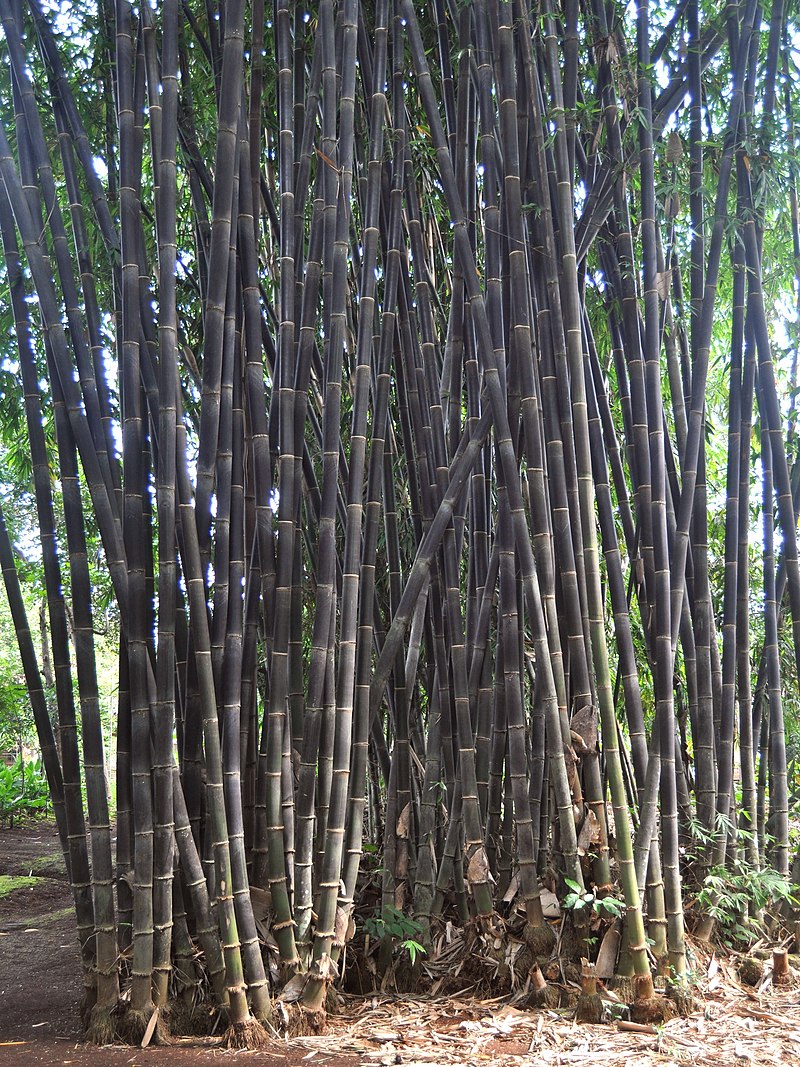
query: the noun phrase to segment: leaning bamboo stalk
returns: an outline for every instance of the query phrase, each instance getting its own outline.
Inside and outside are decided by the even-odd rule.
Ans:
[[[104,1045],[114,1032],[113,1015],[118,1008],[119,985],[110,824],[104,749],[97,678],[90,582],[83,510],[75,449],[66,416],[62,408],[59,447],[62,489],[69,556],[76,670],[80,700],[84,779],[86,784],[92,866],[92,890],[94,902],[97,981],[97,1001],[93,1009],[88,1031],[90,1039]]]
[[[83,806],[81,796],[77,728],[70,664],[67,623],[57,543],[50,471],[44,434],[41,403],[31,330],[8,191],[8,182],[0,200],[0,224],[9,279],[25,401],[26,418],[32,458],[34,486],[54,665],[64,799],[64,810],[69,854],[68,869],[74,898],[86,985],[87,1008],[93,1007],[94,985],[89,972],[93,962],[93,944],[94,918]],[[17,210],[22,212],[23,204],[18,201]]]
[[[107,457],[118,510],[121,511],[121,473],[119,459],[116,453],[114,406],[110,390],[109,374],[104,364],[101,310],[99,304],[98,287],[93,264],[86,218],[81,199],[80,185],[75,165],[73,144],[61,113],[61,107],[56,106],[55,115],[66,185],[68,191],[77,265],[80,274],[88,337],[90,345],[95,387],[97,392]],[[114,274],[114,291],[118,291],[119,280],[116,268]]]
[[[213,560],[213,603],[210,622],[212,665],[217,692],[221,692],[224,653],[230,596],[238,594],[230,585],[231,547],[231,504],[233,493],[232,473],[233,453],[233,398],[237,313],[237,268],[236,231],[232,228],[228,264],[228,276],[220,385],[220,405],[218,439],[215,470],[215,511],[210,555]],[[234,185],[234,197],[238,198],[238,177]]]
[[[398,768],[398,808],[400,815],[398,826],[403,832],[398,834],[399,840],[394,872],[396,905],[402,907],[407,899],[414,894],[419,864],[418,833],[414,833],[420,822],[420,800],[418,779],[414,772],[425,755],[426,747],[421,716],[413,713],[418,710],[415,687],[407,681],[409,673],[416,679],[419,663],[418,654],[399,658],[395,667],[393,696]],[[389,448],[384,446],[381,478],[383,495],[384,531],[389,579],[389,612],[393,611],[402,594],[402,570],[399,519],[393,457]],[[388,749],[382,734],[373,734],[374,744],[382,767],[388,760]],[[364,684],[361,712],[369,723],[369,684]],[[383,627],[376,619],[373,623],[375,647],[379,647],[383,639]],[[389,392],[389,375],[384,371],[379,393]],[[373,505],[374,495],[368,492],[368,507],[373,506],[376,514],[376,526],[380,508]],[[374,603],[374,614],[378,616],[378,604]],[[361,822],[365,821],[363,804]],[[348,871],[352,861],[348,858],[347,865]]]
[[[53,256],[61,285],[71,344],[74,352],[85,408],[86,422],[91,432],[97,458],[108,493],[112,492],[113,484],[93,366],[84,328],[84,319],[64,222],[57,197],[54,177],[40,117],[26,65],[19,28],[8,4],[4,2],[0,10],[14,76],[14,94],[25,117],[24,126],[30,164],[35,170],[37,183],[41,191],[47,226],[51,233]]]
[[[767,665],[769,764],[769,832],[775,839],[771,851],[771,859],[776,870],[786,878],[789,871],[788,838],[788,807],[784,721],[777,625],[777,609],[775,590],[774,519],[773,513],[774,484],[772,444],[769,425],[764,416],[759,368],[758,390],[761,415],[762,465],[762,500],[764,552],[764,614],[765,636],[764,651]],[[765,754],[762,749],[761,763],[763,767]]]
[[[481,808],[485,819],[488,806],[492,721],[492,683],[493,664],[488,649],[492,629],[491,618],[494,606],[499,564],[499,547],[495,539],[483,587],[473,633],[469,680],[470,688],[470,699],[474,708],[474,726],[476,749],[476,773],[478,792]]]
[[[14,556],[14,549],[1,507],[0,510],[0,564],[25,678],[26,689],[31,705],[44,767],[61,845],[69,875],[70,861],[70,852],[65,810],[63,777],[54,735],[48,712],[43,684]]]
[[[179,855],[183,879],[191,902],[196,936],[201,945],[215,1001],[222,1005],[226,995],[226,975],[225,960],[221,943],[219,928],[213,913],[205,876],[195,840],[191,828],[178,768],[173,766],[172,775],[173,797],[173,812],[175,823],[175,843]]]
[[[94,163],[94,150],[81,119],[76,103],[74,90],[65,70],[51,24],[42,12],[40,0],[28,0],[28,5],[33,17],[40,46],[57,88],[58,106],[63,107],[65,116],[89,191],[94,214],[107,249],[119,253],[119,234],[111,215],[107,198]],[[104,13],[110,5],[104,6]]]
[[[33,711],[58,827],[68,872],[70,868],[70,849],[64,805],[64,785],[60,762],[46,705],[45,697],[14,559],[13,551],[4,518],[0,514],[0,547],[5,585],[17,637],[27,688]],[[0,196],[0,233],[2,237],[5,266],[8,278],[18,347],[21,351],[30,349],[31,337],[25,298],[25,291],[13,220],[5,191]],[[46,508],[46,489],[50,480],[38,392],[29,392],[33,379],[26,370],[31,364],[23,358],[22,363],[26,412],[29,416],[32,431],[30,442],[34,484],[38,500]]]

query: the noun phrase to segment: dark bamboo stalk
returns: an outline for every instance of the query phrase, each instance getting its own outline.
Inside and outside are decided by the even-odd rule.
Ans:
[[[152,99],[157,97],[160,85],[162,108],[159,151],[159,181],[156,193],[159,245],[159,402],[157,500],[159,549],[158,562],[158,647],[156,661],[156,699],[152,712],[154,761],[153,772],[155,818],[154,833],[154,924],[156,932],[154,950],[155,1004],[163,1008],[168,994],[172,925],[174,828],[172,770],[172,736],[174,719],[176,656],[176,623],[178,576],[176,553],[176,520],[177,314],[176,308],[177,196],[178,38],[180,30],[180,15],[177,0],[170,0],[164,7],[162,49],[158,82],[149,86]]]
[[[234,207],[233,194],[235,180],[238,175],[238,155],[237,144],[243,80],[244,18],[244,0],[234,0],[226,6],[224,36],[221,48],[221,63],[213,203],[209,257],[209,287],[205,304],[203,346],[203,390],[199,439],[196,513],[202,554],[208,552],[219,420],[223,338],[230,243]],[[208,28],[216,30],[216,24],[212,18]]]
[[[65,808],[63,779],[57,746],[49,716],[43,684],[14,557],[14,549],[1,508],[0,510],[0,563],[25,677],[26,690],[31,704],[48,785],[53,804],[53,811],[58,829],[59,839],[69,874],[70,854]]]
[[[650,450],[651,491],[655,608],[655,665],[656,715],[660,723],[660,760],[661,837],[670,968],[677,981],[682,982],[686,971],[685,947],[678,839],[678,817],[674,760],[675,719],[674,715],[672,629],[670,614],[669,581],[670,577],[667,534],[666,491],[660,353],[660,319],[656,277],[655,199],[650,70],[649,19],[647,4],[639,3],[637,10],[638,99],[643,118],[639,131],[642,202],[643,284],[645,307],[645,338],[647,407]]]
[[[767,828],[774,840],[771,850],[771,859],[776,870],[786,878],[789,872],[788,837],[788,808],[784,722],[777,626],[777,606],[775,596],[774,516],[774,486],[772,441],[761,400],[761,380],[759,367],[758,387],[761,416],[763,513],[764,535],[764,610],[765,641],[764,651],[767,662],[769,765],[769,816]],[[762,749],[761,761],[763,766],[765,754]]]

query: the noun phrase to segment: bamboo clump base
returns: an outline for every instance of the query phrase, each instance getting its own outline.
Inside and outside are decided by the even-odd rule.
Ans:
[[[532,1061],[554,1067],[567,1063],[573,1067],[648,1067],[670,1062],[689,1062],[708,1067],[747,1061],[753,1067],[783,1067],[800,1057],[800,1007],[790,991],[759,996],[735,981],[735,960],[725,962],[716,982],[707,978],[702,981],[703,1000],[688,1017],[674,1017],[657,1026],[612,1019],[600,1024],[579,1023],[574,1020],[574,1009],[548,1008],[532,1011],[508,1003],[506,998],[483,999],[470,993],[463,997],[414,998],[403,995],[343,996],[339,1015],[329,1016],[325,1033],[268,1041],[266,1052],[313,1055],[313,1061],[324,1063],[327,1056],[356,1055],[364,1067],[381,1067],[399,1062],[430,1067],[454,1067],[466,1063],[490,1063],[499,1067],[523,1067]]]

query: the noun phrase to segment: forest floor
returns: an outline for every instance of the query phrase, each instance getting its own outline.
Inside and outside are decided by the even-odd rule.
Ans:
[[[468,994],[430,999],[382,995],[342,998],[342,1013],[330,1017],[326,1034],[273,1042],[264,1053],[234,1053],[209,1045],[138,1049],[118,1046],[100,1049],[81,1044],[78,1002],[82,984],[70,895],[54,826],[47,822],[0,830],[0,1066],[35,1063],[44,1067],[163,1067],[222,1067],[234,1057],[242,1064],[268,1064],[272,1067],[390,1067],[477,1067],[486,1063],[503,1067],[650,1067],[657,1064],[696,1064],[704,1067],[800,1065],[800,984],[774,991],[767,981],[757,990],[739,984],[732,959],[720,954],[702,958],[699,1009],[686,1019],[676,1019],[648,1032],[634,1032],[607,1025],[577,1024],[569,1011],[527,1011],[514,1008],[505,997],[487,1001]]]

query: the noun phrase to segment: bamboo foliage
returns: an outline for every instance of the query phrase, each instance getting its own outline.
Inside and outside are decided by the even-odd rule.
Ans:
[[[105,73],[87,102],[75,83],[76,46],[39,1],[0,0],[7,66],[0,82],[0,226],[25,405],[57,684],[58,746],[51,733],[7,533],[0,524],[0,553],[76,904],[92,1038],[142,1037],[157,1008],[160,1028],[183,1029],[205,993],[227,1017],[229,1045],[255,1047],[297,1000],[311,1018],[323,1011],[328,987],[374,931],[397,915],[433,955],[441,923],[454,922],[487,958],[509,927],[543,967],[555,946],[541,891],[554,888],[581,954],[588,953],[588,910],[566,904],[618,895],[625,928],[617,968],[654,1012],[651,964],[686,989],[685,899],[714,868],[772,867],[786,879],[791,866],[786,734],[800,653],[800,600],[791,422],[781,400],[791,373],[779,356],[763,266],[782,203],[764,196],[750,144],[758,123],[764,169],[783,131],[760,117],[783,93],[791,131],[792,89],[778,46],[795,28],[782,4],[765,27],[757,0],[728,8],[703,29],[699,0],[677,12],[502,0],[416,5],[407,0],[326,0],[309,10],[289,2],[103,4],[102,33],[81,48]],[[102,542],[119,616],[119,697],[116,724],[116,856],[112,850],[95,661],[86,502]],[[43,405],[53,405],[58,451],[49,456],[41,423]],[[726,430],[717,427],[718,350],[723,350]],[[376,967],[391,974],[395,942],[385,933]],[[702,81],[709,69],[727,88],[713,99]],[[715,484],[726,485],[715,541]],[[760,500],[764,534],[754,531],[750,502]],[[800,288],[791,268],[779,285]]]

